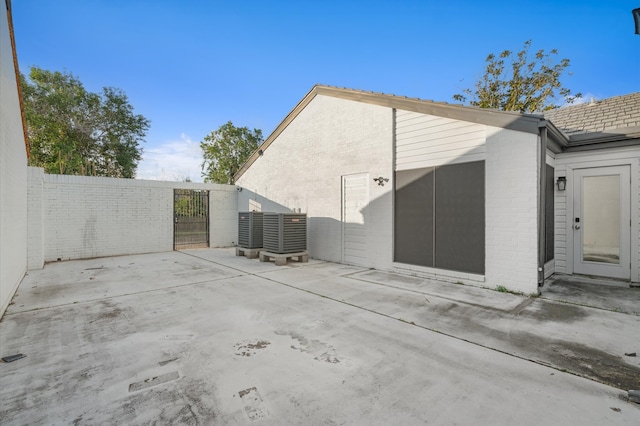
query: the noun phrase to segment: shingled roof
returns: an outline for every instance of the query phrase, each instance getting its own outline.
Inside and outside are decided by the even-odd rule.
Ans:
[[[577,105],[569,106],[549,111],[544,113],[545,118],[549,120],[568,137],[595,133],[606,133],[612,130],[617,129],[640,127],[640,92],[619,96]]]

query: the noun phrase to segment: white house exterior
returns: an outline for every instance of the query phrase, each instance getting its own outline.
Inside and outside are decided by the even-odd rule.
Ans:
[[[640,237],[638,230],[638,195],[640,147],[637,130],[618,131],[615,136],[569,136],[542,116],[488,110],[325,86],[315,86],[248,160],[236,176],[236,184],[241,187],[238,210],[291,211],[308,213],[308,249],[314,258],[491,287],[502,286],[525,294],[536,293],[546,277],[556,272],[614,276],[633,282],[639,281],[638,264]],[[567,206],[580,188],[573,186],[574,176],[567,176],[568,169],[579,175],[586,169],[602,165],[627,167],[619,173],[612,168],[593,172],[608,176],[629,176],[632,181],[627,192],[621,178],[620,207],[629,213],[630,228],[619,227],[619,265],[630,259],[623,276],[597,266],[611,266],[612,259],[589,258],[590,271],[571,261],[573,241],[582,231],[571,234],[566,230],[574,225],[574,213]],[[566,176],[570,187],[560,192],[555,183],[558,177]],[[616,178],[601,179],[612,186]]]

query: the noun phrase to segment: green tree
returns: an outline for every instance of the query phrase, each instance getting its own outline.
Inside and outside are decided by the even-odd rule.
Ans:
[[[141,144],[151,123],[143,115],[135,115],[125,93],[118,88],[104,87],[100,94],[87,91],[80,80],[70,73],[54,72],[31,66],[29,77],[21,76],[21,80],[24,103],[25,117],[31,149],[30,165],[44,168],[47,173],[103,176],[133,178],[142,153]]]
[[[262,132],[258,128],[251,131],[246,127],[235,127],[230,120],[218,129],[205,136],[200,145],[203,152],[202,175],[206,182],[229,184],[233,183],[234,176],[249,157],[259,146],[263,142]]]
[[[468,88],[453,96],[454,100],[474,106],[485,108],[491,108],[507,111],[517,111],[525,113],[538,113],[558,107],[558,100],[568,103],[572,103],[581,96],[580,92],[572,96],[571,90],[563,86],[561,79],[562,75],[571,63],[567,58],[556,61],[558,51],[554,49],[547,53],[542,49],[537,51],[532,59],[529,54],[531,39],[524,43],[523,49],[515,54],[511,51],[505,50],[499,55],[489,54],[486,59],[485,73],[475,84],[474,89]]]

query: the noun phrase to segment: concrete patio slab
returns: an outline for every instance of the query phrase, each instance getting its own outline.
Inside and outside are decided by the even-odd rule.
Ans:
[[[3,424],[465,424],[638,424],[640,406],[624,400],[626,391],[545,366],[534,358],[540,355],[526,345],[514,356],[497,347],[497,342],[526,332],[539,339],[553,331],[552,340],[559,340],[565,335],[589,333],[594,345],[617,347],[637,336],[637,316],[537,299],[524,306],[522,297],[510,295],[513,299],[475,304],[455,300],[456,291],[437,295],[444,288],[421,283],[420,291],[396,288],[392,276],[388,285],[372,284],[367,270],[317,261],[282,268],[235,256],[231,249],[182,252],[56,263],[26,277],[0,325],[1,356],[22,352],[28,357],[0,365],[0,416]],[[556,305],[587,310],[563,316],[554,310]],[[47,299],[40,288],[63,287]],[[84,277],[98,266],[104,266],[92,281]],[[601,333],[613,331],[619,329],[610,340]],[[450,283],[452,289],[465,287]]]
[[[29,310],[87,301],[133,293],[142,293],[160,288],[174,287],[242,275],[243,273],[232,268],[197,258],[189,258],[179,252],[166,252],[141,255],[111,257],[85,260],[80,262],[56,262],[47,264],[45,269],[30,271],[21,284],[18,293],[24,292],[24,298],[19,299],[24,303],[17,303],[12,306],[11,312],[18,312],[24,309]]]
[[[619,312],[629,313],[640,316],[640,287],[630,287],[628,282],[601,279],[579,276],[557,275],[548,280],[541,292],[542,297],[547,299]]]
[[[303,282],[291,285],[309,292],[434,331],[448,335],[589,378],[623,389],[634,389],[640,387],[640,358],[625,356],[626,353],[638,353],[640,341],[634,337],[640,329],[640,317],[618,312],[560,303],[539,298],[530,298],[478,288],[409,277],[394,277],[374,270],[340,277],[340,285],[327,285],[325,281]],[[358,278],[362,275],[371,277],[373,271],[379,277],[390,276],[389,285],[378,281],[373,285]],[[288,271],[278,273],[278,279],[283,280]],[[411,280],[419,281],[412,287]],[[472,294],[479,294],[474,300]],[[299,275],[304,271],[295,271]]]

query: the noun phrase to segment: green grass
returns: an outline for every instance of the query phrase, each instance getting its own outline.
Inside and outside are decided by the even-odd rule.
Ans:
[[[512,291],[506,288],[505,286],[500,285],[498,286],[497,286],[495,290],[502,293],[507,293],[520,296],[524,296],[524,293],[515,291]]]

